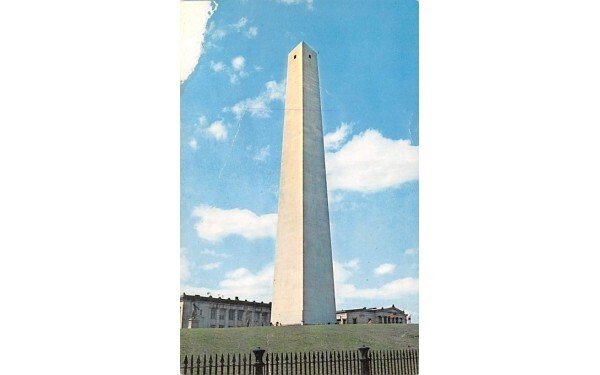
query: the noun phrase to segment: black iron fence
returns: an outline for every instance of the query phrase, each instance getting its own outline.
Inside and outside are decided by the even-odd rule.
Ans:
[[[320,375],[390,375],[394,374],[407,375],[418,375],[418,349],[370,351],[369,347],[362,347],[355,351],[304,352],[298,353],[265,353],[264,349],[258,348],[253,350],[253,354],[230,354],[194,356],[185,356],[181,368],[181,375],[214,375],[218,374],[245,375],[293,375],[297,374]]]

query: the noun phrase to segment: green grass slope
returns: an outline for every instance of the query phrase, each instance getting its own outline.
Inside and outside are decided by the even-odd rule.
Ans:
[[[419,324],[397,324],[393,325],[375,324],[360,324],[358,325],[339,325],[263,327],[230,328],[220,329],[211,328],[181,329],[180,342],[181,356],[186,355],[240,353],[248,353],[254,348],[258,346],[265,349],[269,352],[290,352],[336,350],[353,350],[365,344],[374,350],[418,348],[419,336]]]

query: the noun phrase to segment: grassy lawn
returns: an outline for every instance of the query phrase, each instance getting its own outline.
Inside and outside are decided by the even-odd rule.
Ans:
[[[419,324],[360,324],[356,325],[344,325],[261,327],[227,328],[221,329],[209,328],[181,329],[180,341],[181,355],[192,354],[196,355],[201,354],[248,353],[254,348],[258,346],[265,349],[269,352],[289,352],[356,349],[364,344],[375,350],[418,348],[419,336]]]

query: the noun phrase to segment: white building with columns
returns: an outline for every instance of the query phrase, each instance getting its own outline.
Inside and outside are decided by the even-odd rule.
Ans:
[[[237,296],[233,299],[229,298],[216,298],[211,296],[187,295],[185,293],[180,296],[180,328],[220,328],[235,327],[266,326],[270,325],[271,315],[271,303],[241,300]]]
[[[364,307],[360,309],[341,310],[336,312],[336,316],[337,324],[403,324],[410,323],[411,319],[410,315],[393,305],[391,307],[385,308],[368,308]]]

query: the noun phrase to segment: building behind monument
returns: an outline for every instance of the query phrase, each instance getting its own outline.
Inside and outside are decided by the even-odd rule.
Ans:
[[[359,309],[352,309],[337,311],[336,316],[337,324],[401,324],[410,323],[411,317],[404,311],[392,305],[391,307],[385,308],[384,307],[378,308],[368,308],[364,307]]]
[[[180,328],[217,328],[236,327],[267,326],[270,324],[271,316],[271,303],[241,300],[237,296],[233,299],[217,298],[211,296],[189,295],[183,294],[180,298]]]
[[[275,321],[271,322],[271,303],[241,300],[237,297],[233,298],[217,298],[209,296],[191,295],[182,294],[180,298],[180,328],[184,329],[191,328],[223,328],[246,327],[278,325]],[[341,310],[336,312],[337,324],[403,324],[410,323],[410,315],[393,305],[387,308],[364,308]]]

